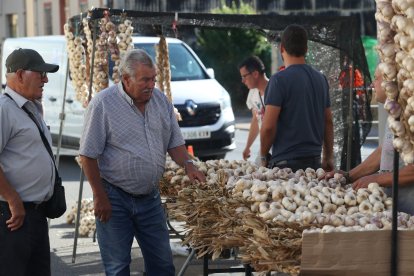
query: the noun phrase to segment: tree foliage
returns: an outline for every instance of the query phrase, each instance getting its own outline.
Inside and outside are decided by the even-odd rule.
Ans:
[[[230,29],[208,28],[204,28],[198,31],[197,36],[197,51],[207,67],[214,68],[216,78],[225,88],[230,93],[233,106],[237,108],[244,108],[247,94],[247,89],[241,82],[238,66],[242,60],[251,55],[257,55],[262,59],[266,66],[268,73],[270,72],[270,45],[261,31],[257,30],[239,28],[236,26]],[[230,14],[255,14],[253,7],[242,2],[238,5],[233,1],[231,6],[227,6],[222,3],[221,7],[212,10],[211,13]]]

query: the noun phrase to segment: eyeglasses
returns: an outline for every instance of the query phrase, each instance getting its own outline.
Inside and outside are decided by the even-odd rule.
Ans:
[[[28,71],[35,72],[40,74],[41,79],[45,79],[43,78],[47,77],[47,72],[41,72],[35,71],[28,69],[25,70]]]
[[[23,71],[28,71],[35,72],[40,74],[40,78],[43,79],[46,77],[47,77],[47,72],[44,72],[34,71],[30,69],[20,69],[16,71],[14,72],[16,72],[20,70]]]
[[[245,80],[247,76],[252,74],[252,72],[248,72],[250,73],[247,73],[243,75],[241,75],[241,79],[244,80]]]
[[[47,72],[36,72],[40,74],[41,79],[45,79],[43,78],[47,77]],[[35,72],[37,71],[32,71]]]
[[[40,76],[42,79],[46,77],[47,77],[47,72],[39,72]]]

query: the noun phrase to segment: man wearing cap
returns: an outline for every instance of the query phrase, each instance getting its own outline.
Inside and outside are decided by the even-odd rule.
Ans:
[[[37,51],[29,49],[16,49],[6,58],[6,78],[7,82],[4,95],[0,95],[0,251],[0,276],[9,275],[51,275],[50,266],[50,252],[47,219],[44,213],[44,203],[52,196],[55,174],[54,163],[43,143],[39,131],[43,132],[51,146],[51,136],[42,116],[41,100],[44,84],[48,82],[47,73],[52,73],[58,70],[60,66],[46,63]],[[32,120],[28,113],[33,113]]]

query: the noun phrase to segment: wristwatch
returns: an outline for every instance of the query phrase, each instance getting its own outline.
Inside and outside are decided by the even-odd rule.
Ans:
[[[260,160],[263,161],[268,161],[267,158],[267,156],[260,156]]]
[[[190,164],[195,165],[194,161],[191,159],[189,159],[185,161],[184,166],[185,168],[187,164]]]
[[[350,180],[349,172],[344,172],[343,176],[345,177],[347,183],[351,183],[351,178]]]

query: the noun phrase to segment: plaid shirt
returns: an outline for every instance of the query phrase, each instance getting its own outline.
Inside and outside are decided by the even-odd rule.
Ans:
[[[157,187],[164,170],[167,150],[185,144],[173,110],[173,106],[161,91],[154,88],[152,97],[145,107],[145,114],[142,114],[134,104],[132,99],[126,94],[121,82],[102,91],[93,98],[86,111],[83,132],[80,143],[80,154],[92,158],[97,159],[101,177],[113,184],[132,194],[147,194]]]

